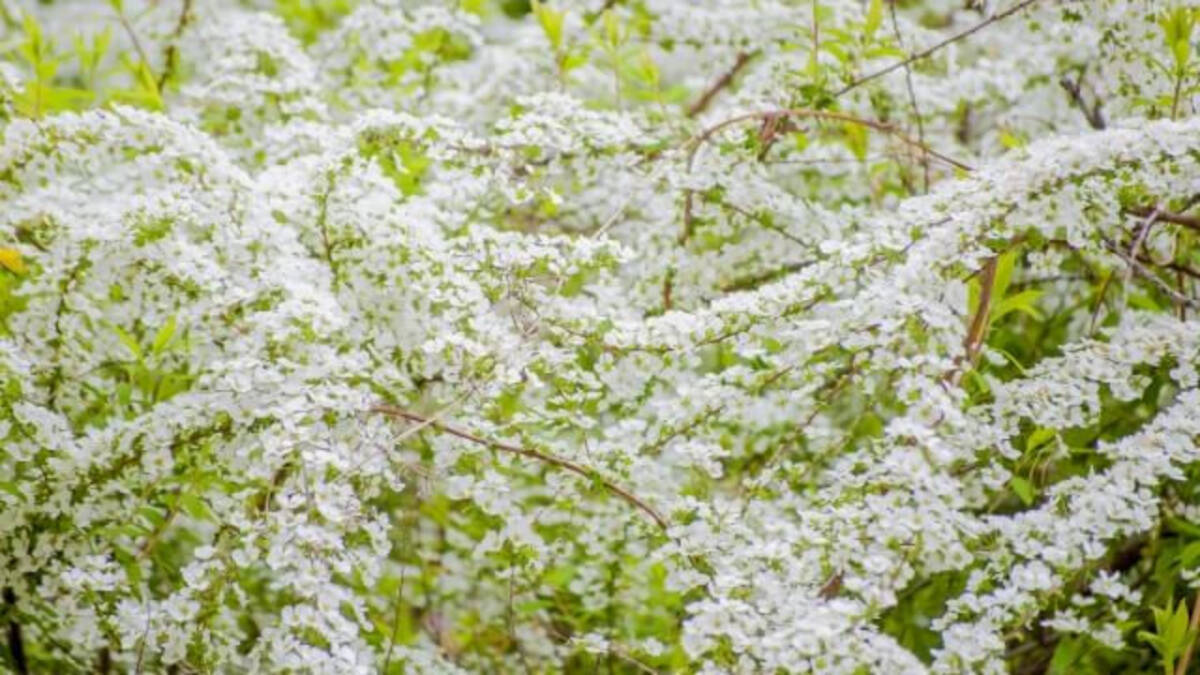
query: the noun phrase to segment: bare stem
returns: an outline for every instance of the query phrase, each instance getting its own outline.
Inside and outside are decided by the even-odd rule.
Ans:
[[[167,83],[175,74],[178,58],[178,40],[187,26],[190,19],[193,0],[182,0],[182,6],[175,26],[168,39],[168,43],[164,51],[164,69],[157,82],[160,93]]]
[[[690,105],[686,113],[688,117],[695,117],[704,112],[719,93],[730,85],[736,77],[748,64],[758,52],[740,52],[732,66],[712,83],[706,89],[697,100]]]
[[[1200,232],[1200,216],[1186,214],[1157,209],[1158,213],[1156,220],[1174,224]],[[1150,217],[1151,213],[1155,212],[1157,208],[1148,206],[1126,209],[1130,214],[1142,217]]]
[[[990,25],[1005,19],[1034,4],[1040,0],[1026,0],[998,13],[975,25],[907,58],[854,80],[833,94],[835,99],[868,82],[872,81],[915,62],[926,58],[949,45],[964,39]]]
[[[373,412],[425,425],[435,430],[496,450],[537,460],[571,472],[590,480],[595,479],[609,491],[646,514],[664,531],[668,528],[668,523],[656,510],[632,493],[606,479],[599,478],[594,471],[573,462],[540,451],[483,438],[465,430],[445,424],[424,416],[391,405],[378,405],[372,408]]]
[[[904,65],[906,87],[915,120],[918,134],[917,139],[923,146],[925,142],[924,126],[913,83],[911,64]],[[889,9],[893,31],[899,46],[903,49],[903,37],[899,26],[896,9],[896,2],[889,2]],[[923,191],[928,192],[930,184],[930,171],[928,154],[924,154],[922,158],[923,176]]]
[[[992,294],[998,258],[993,255],[981,269],[979,278],[980,290],[979,302],[964,341],[964,347],[968,360],[973,363],[983,345],[987,329],[988,318],[991,312]]]

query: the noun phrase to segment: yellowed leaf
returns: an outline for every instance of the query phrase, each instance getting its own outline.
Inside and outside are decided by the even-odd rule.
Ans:
[[[0,248],[0,267],[7,269],[16,274],[24,274],[27,269],[18,250],[7,248]]]

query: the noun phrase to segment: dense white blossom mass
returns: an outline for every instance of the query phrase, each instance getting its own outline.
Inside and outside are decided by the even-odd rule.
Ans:
[[[1082,673],[1188,671],[1200,615],[1200,9],[1186,0],[51,0],[0,0],[0,669],[16,672],[315,673],[573,672]]]

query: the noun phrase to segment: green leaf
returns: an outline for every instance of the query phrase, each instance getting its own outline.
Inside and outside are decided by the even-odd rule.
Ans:
[[[1194,524],[1189,521],[1179,518],[1169,517],[1166,521],[1167,528],[1174,532],[1187,535],[1194,538],[1200,538],[1200,526]]]
[[[863,125],[851,122],[847,122],[843,126],[845,137],[847,147],[856,158],[861,161],[865,161],[869,148],[869,137],[867,129]]]
[[[967,283],[968,299],[967,315],[972,318],[977,312],[980,304],[981,294],[981,285],[977,275],[970,278]]]
[[[1187,607],[1185,601],[1180,600],[1175,611],[1170,620],[1166,640],[1167,644],[1170,648],[1172,655],[1180,653],[1186,645],[1186,639],[1188,631],[1189,618]]]
[[[1010,284],[1016,260],[1016,250],[1014,249],[999,255],[997,259],[992,291],[992,298],[1003,298],[1005,295]]]
[[[996,321],[1010,312],[1019,311],[1028,315],[1037,320],[1042,320],[1042,316],[1034,306],[1035,302],[1043,295],[1043,291],[1035,289],[1030,289],[1005,298],[995,307],[991,315],[991,320]]]
[[[1007,149],[1014,149],[1022,147],[1026,145],[1025,139],[1005,129],[1001,129],[999,132],[999,139],[1002,145]]]
[[[1190,59],[1190,52],[1191,48],[1190,41],[1186,39],[1180,39],[1175,42],[1172,48],[1172,53],[1175,60],[1177,69],[1181,72],[1186,72],[1187,66]]]
[[[564,283],[559,293],[565,297],[574,297],[578,295],[582,289],[587,279],[587,273],[581,270],[571,275]]]
[[[1033,431],[1026,440],[1025,449],[1027,453],[1042,446],[1054,438],[1057,434],[1056,430],[1048,428],[1038,428]]]
[[[565,12],[559,11],[547,6],[538,0],[533,0],[531,7],[545,34],[556,52],[561,50],[563,43],[563,28]]]
[[[1190,41],[1196,22],[1195,10],[1184,6],[1177,6],[1162,16],[1158,23],[1162,30],[1165,45],[1171,53],[1175,63],[1174,75],[1186,73],[1190,57],[1191,48]]]
[[[165,520],[165,516],[161,513],[159,509],[145,504],[137,509],[137,513],[139,514],[149,522],[150,527],[159,527]]]
[[[157,332],[152,343],[151,352],[156,355],[161,354],[170,341],[175,332],[176,326],[176,315],[171,315]]]
[[[1080,640],[1073,637],[1067,637],[1061,641],[1055,649],[1047,671],[1052,675],[1069,675],[1074,672],[1072,667],[1079,659],[1082,654],[1082,648],[1083,644]]]
[[[37,64],[42,58],[44,51],[44,46],[40,25],[32,14],[26,13],[22,19],[23,27],[27,40],[22,46],[21,50],[30,64],[36,68]]]
[[[639,54],[638,58],[632,70],[635,77],[642,83],[649,88],[654,89],[658,87],[660,77],[660,73],[657,65],[648,51],[642,50]]]
[[[191,517],[198,520],[209,520],[211,517],[211,513],[206,503],[198,496],[191,494],[185,494],[180,497],[180,505],[184,511]]]
[[[1195,566],[1197,561],[1200,561],[1200,541],[1192,541],[1180,551],[1177,557],[1180,567],[1185,569],[1189,569]]]
[[[620,25],[616,15],[611,9],[605,11],[603,18],[603,22],[606,40],[609,46],[615,48],[621,44]]]
[[[1037,494],[1036,487],[1028,480],[1019,476],[1013,476],[1010,481],[1010,485],[1014,492],[1026,506],[1030,506],[1035,501]]]
[[[114,553],[118,563],[124,570],[131,588],[134,589],[135,593],[140,592],[139,588],[143,577],[141,567],[136,556],[122,549],[117,548]]]
[[[864,27],[864,31],[868,39],[871,39],[881,24],[883,13],[883,4],[882,0],[871,0],[868,10]]]
[[[562,60],[561,67],[564,72],[568,72],[588,63],[588,56],[586,52],[582,50],[569,52]]]
[[[44,100],[45,108],[50,111],[78,110],[84,108],[94,99],[94,95],[91,91],[75,88],[52,87],[45,90]]]
[[[130,352],[133,357],[139,361],[143,360],[143,352],[141,347],[137,340],[122,328],[114,324],[112,328],[120,341]]]

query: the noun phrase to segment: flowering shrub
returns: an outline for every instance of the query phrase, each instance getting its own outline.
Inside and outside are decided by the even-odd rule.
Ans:
[[[0,369],[0,664],[12,672],[457,672],[1186,673],[1200,624],[1200,189],[1200,11],[1183,1],[616,0],[561,3],[512,0],[0,1]]]

